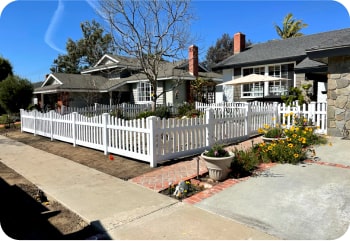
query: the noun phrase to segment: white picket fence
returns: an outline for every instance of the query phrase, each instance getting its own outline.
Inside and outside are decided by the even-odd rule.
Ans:
[[[278,119],[275,121],[289,129],[293,124],[295,119],[295,115],[299,117],[302,116],[308,120],[310,120],[314,125],[318,127],[317,132],[320,134],[327,134],[327,102],[312,102],[308,104],[304,104],[300,106],[296,101],[290,107],[285,104],[280,104],[274,103],[277,105],[278,113]],[[206,109],[211,108],[215,110],[220,111],[225,115],[229,115],[237,109],[246,105],[246,102],[234,102],[236,103],[225,102],[212,104],[208,104],[196,102],[195,104],[195,108],[201,111],[205,111]],[[255,104],[260,102],[251,102],[253,107]]]
[[[121,116],[124,118],[131,119],[136,118],[141,112],[148,111],[152,109],[152,103],[138,104],[123,103],[115,105],[108,105],[95,103],[95,106],[79,107],[64,107],[56,111],[62,114],[67,114],[75,112],[87,116],[92,116],[101,115],[104,113],[109,113],[114,115]],[[168,104],[167,107],[171,114],[177,114],[177,110],[178,106]],[[157,107],[161,107],[158,104]]]
[[[107,105],[95,103],[95,106],[79,107],[80,108],[74,107],[65,107],[61,110],[60,114],[67,114],[75,112],[87,116],[94,116],[101,115],[104,113],[117,114],[121,114],[123,117],[128,118],[136,118],[139,113],[145,111],[151,110],[151,104],[135,104],[125,103],[114,105]]]
[[[27,132],[48,137],[52,140],[56,139],[78,145],[96,149],[104,152],[105,154],[112,153],[136,159],[147,162],[153,167],[162,161],[179,158],[200,153],[215,143],[231,143],[247,139],[252,135],[257,133],[257,129],[266,123],[273,124],[272,122],[277,118],[278,113],[275,105],[270,105],[264,104],[254,105],[246,104],[245,106],[236,108],[230,115],[224,114],[220,111],[206,110],[205,115],[201,117],[181,119],[162,119],[155,117],[151,117],[144,119],[127,120],[116,118],[107,113],[97,116],[89,117],[76,113],[62,115],[53,111],[46,113],[35,111],[29,112],[21,109],[21,130]]]
[[[106,155],[111,153],[136,159],[150,163],[150,167],[156,167],[159,162],[183,157],[200,153],[215,143],[229,144],[245,140],[257,133],[257,130],[265,124],[273,125],[282,121],[287,121],[286,125],[292,124],[288,118],[283,119],[286,113],[304,113],[307,117],[312,118],[321,126],[320,130],[325,127],[326,115],[325,105],[319,104],[306,107],[292,107],[281,106],[276,103],[270,104],[255,102],[232,105],[228,108],[206,108],[202,117],[178,119],[174,118],[168,119],[162,119],[155,117],[151,117],[144,119],[127,120],[113,117],[108,113],[96,116],[88,117],[76,112],[63,115],[53,111],[45,113],[21,110],[21,130],[38,135],[71,143],[75,146],[79,145],[103,151]]]
[[[296,103],[292,106],[287,106],[284,104],[280,105],[279,109],[279,113],[280,123],[288,127],[288,128],[292,126],[294,121],[295,115],[299,117],[303,117],[307,120],[312,122],[316,126],[318,127],[317,132],[323,134],[327,134],[327,102],[312,102],[308,104],[299,105]]]

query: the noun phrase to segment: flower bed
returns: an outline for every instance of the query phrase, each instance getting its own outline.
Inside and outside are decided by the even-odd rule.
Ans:
[[[207,180],[206,177],[200,177],[199,180],[195,179],[192,179],[180,182],[179,184],[172,184],[168,186],[170,187],[162,191],[159,193],[169,196],[178,200],[181,200],[189,197],[210,187],[212,186],[210,185],[205,185],[204,181],[202,180]]]

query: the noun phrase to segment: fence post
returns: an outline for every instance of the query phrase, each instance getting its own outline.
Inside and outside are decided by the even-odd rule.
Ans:
[[[52,142],[53,140],[53,116],[54,110],[52,110],[49,112],[50,122],[50,138]]]
[[[33,115],[34,113],[34,126],[33,124],[34,129],[34,133],[33,133],[35,137],[36,135],[36,120],[37,110],[34,110]]]
[[[77,114],[78,114],[77,112],[73,112],[72,115],[72,131],[73,145],[75,148],[76,144],[76,124]]]
[[[150,130],[149,141],[148,146],[149,146],[150,164],[151,167],[157,167],[157,163],[156,148],[157,144],[156,137],[156,130],[157,130],[155,125],[157,118],[156,116],[151,116],[146,119],[148,124],[148,129]]]
[[[280,106],[278,102],[273,102],[273,107],[274,111],[273,116],[273,126],[276,126],[277,123],[281,124],[279,123],[281,123],[280,120]]]
[[[205,110],[206,126],[206,145],[207,147],[211,147],[215,143],[214,134],[214,113],[212,108],[208,108]]]
[[[24,118],[22,117],[23,115],[24,109],[20,109],[20,116],[21,126],[20,124],[21,128],[21,132],[23,132],[23,128],[24,120],[23,122]]]
[[[102,117],[103,133],[102,132],[103,136],[103,139],[104,153],[106,156],[108,153],[108,144],[109,146],[108,137],[108,128],[107,130],[108,119],[109,115],[110,117],[109,113],[103,113]]]
[[[251,115],[252,115],[251,111],[251,107],[250,103],[246,102],[245,105],[245,134],[248,138],[250,136],[251,132]]]

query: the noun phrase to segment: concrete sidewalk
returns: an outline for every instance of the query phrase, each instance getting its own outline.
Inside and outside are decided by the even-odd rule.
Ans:
[[[39,187],[45,194],[61,203],[69,209],[76,213],[88,222],[100,228],[112,239],[232,239],[276,239],[275,237],[253,228],[248,227],[233,220],[196,207],[185,203],[180,203],[176,200],[150,190],[141,186],[127,182],[58,156],[33,148],[0,135],[0,161]]]
[[[268,233],[282,239],[321,240],[330,240],[339,238],[347,232],[350,222],[350,141],[332,137],[327,145],[322,145],[315,148],[318,161],[295,165],[284,164],[274,166],[264,172],[259,176],[247,179],[195,204],[198,207],[234,220],[238,220],[247,225]]]

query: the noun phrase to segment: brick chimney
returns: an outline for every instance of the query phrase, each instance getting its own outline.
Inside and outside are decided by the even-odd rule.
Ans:
[[[234,44],[234,48],[233,50],[234,54],[237,54],[241,52],[245,49],[245,35],[239,32],[235,34],[234,35],[234,41],[233,46]]]
[[[198,77],[198,47],[194,45],[191,45],[189,48],[189,73],[194,76]]]

